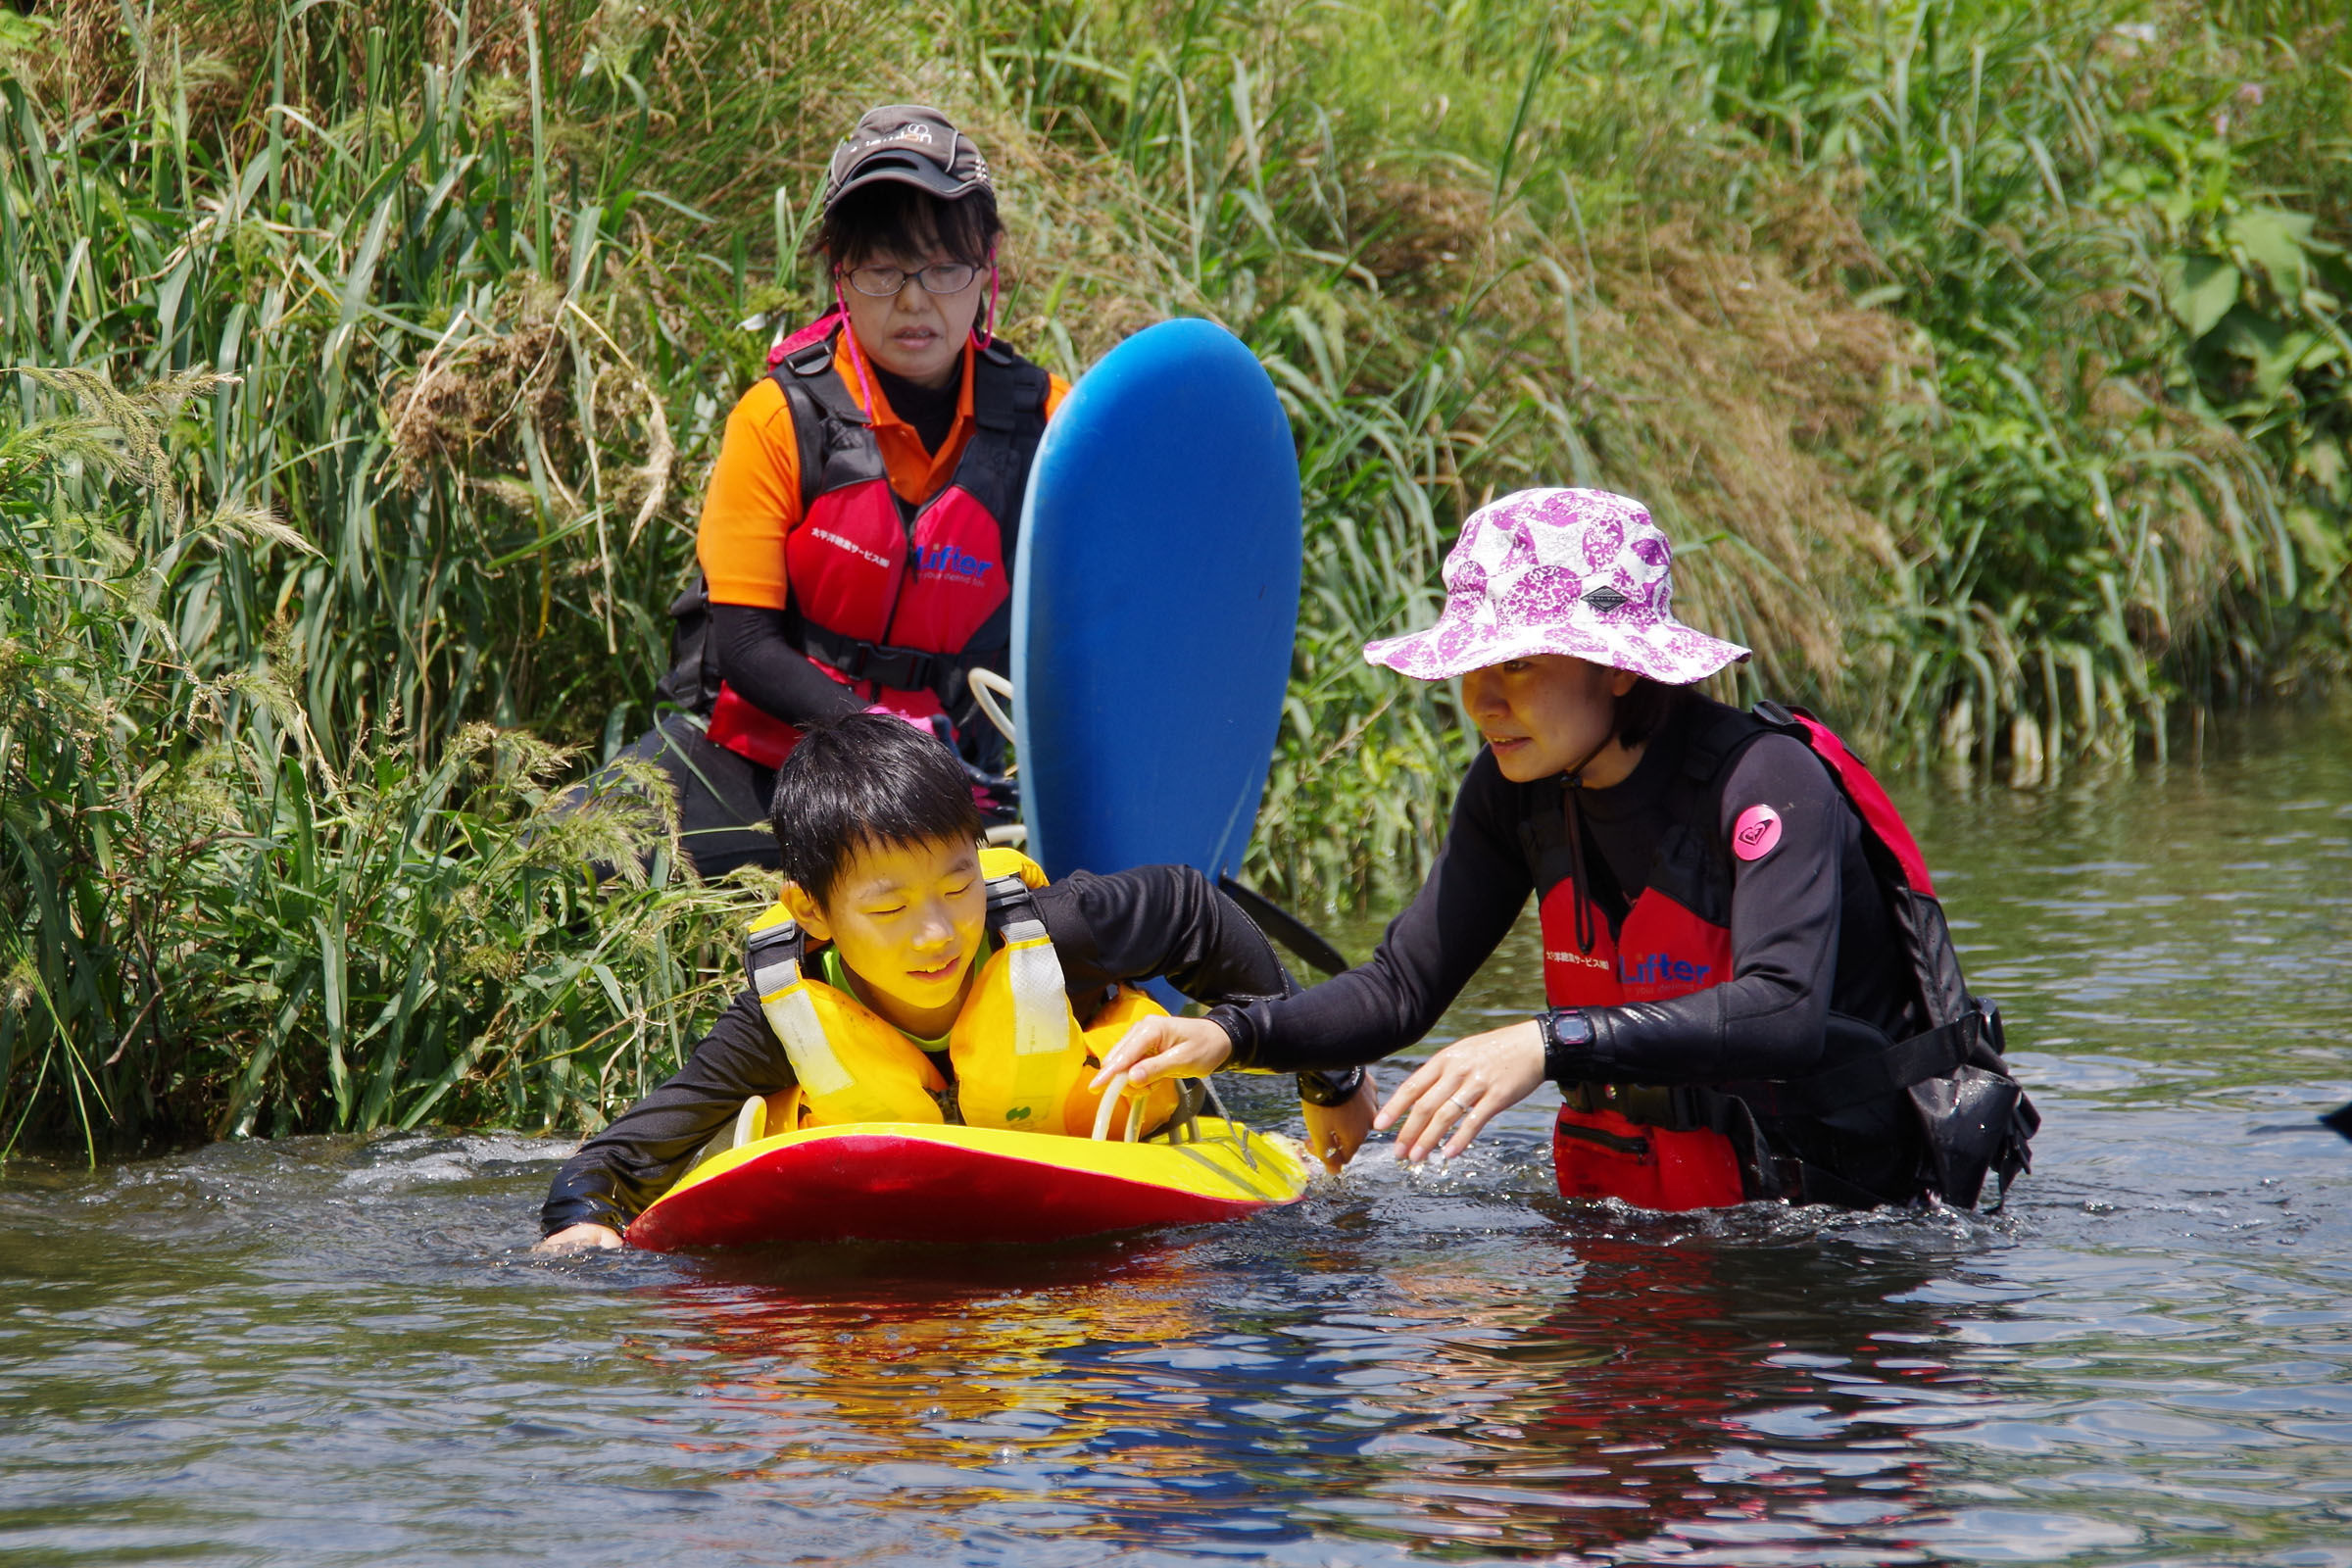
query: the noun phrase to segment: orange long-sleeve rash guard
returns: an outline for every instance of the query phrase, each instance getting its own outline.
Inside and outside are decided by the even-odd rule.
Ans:
[[[780,610],[788,607],[785,567],[785,538],[802,519],[800,464],[793,415],[774,378],[763,376],[744,395],[729,416],[698,526],[698,555],[712,603]],[[849,355],[846,334],[836,349],[834,365],[860,408],[865,409],[894,492],[910,503],[926,502],[949,482],[973,432],[972,348],[966,344],[956,418],[938,453],[927,452],[912,426],[897,416],[877,386],[868,405],[867,387]],[[1064,378],[1051,375],[1046,411],[1050,418],[1070,387]],[[1008,528],[1018,519],[1002,519]]]

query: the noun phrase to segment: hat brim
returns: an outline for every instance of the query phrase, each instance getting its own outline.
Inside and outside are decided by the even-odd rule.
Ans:
[[[976,177],[958,178],[935,163],[917,156],[883,154],[870,160],[844,180],[825,197],[824,206],[827,211],[853,191],[882,182],[906,183],[942,200],[955,200],[986,187],[986,181]]]
[[[1751,657],[1750,649],[1700,633],[1678,622],[1595,632],[1557,626],[1531,628],[1512,634],[1449,624],[1443,616],[1438,624],[1422,632],[1365,644],[1364,660],[1425,682],[1447,680],[1514,659],[1553,655],[1577,658],[1611,668],[1625,670],[1670,685],[1690,685]]]

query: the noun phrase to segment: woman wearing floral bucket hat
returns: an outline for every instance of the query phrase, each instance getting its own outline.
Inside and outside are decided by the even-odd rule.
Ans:
[[[1683,625],[1672,615],[1671,545],[1638,503],[1603,491],[1549,489],[1514,493],[1474,513],[1446,564],[1446,610],[1430,630],[1366,646],[1365,658],[1420,680],[1461,679],[1461,708],[1486,744],[1465,778],[1433,874],[1367,963],[1300,995],[1141,1027],[1110,1053],[1100,1082],[1240,1067],[1292,1070],[1364,1064],[1419,1041],[1511,928],[1532,893],[1539,900],[1546,1006],[1532,1019],[1446,1046],[1342,1138],[1396,1124],[1401,1158],[1459,1154],[1488,1122],[1549,1079],[1563,1093],[1552,1144],[1561,1192],[1671,1210],[1766,1200],[1867,1205],[1932,1199],[1966,1207],[2023,1171],[2036,1116],[2004,1066],[1997,1011],[1967,993],[1924,861],[1884,791],[1825,726],[1768,702],[1745,713],[1688,689],[1749,652]]]

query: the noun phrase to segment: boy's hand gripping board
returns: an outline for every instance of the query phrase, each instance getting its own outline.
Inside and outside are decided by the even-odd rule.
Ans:
[[[1213,322],[1181,318],[1152,326],[1118,345],[1078,382],[1047,428],[1029,483],[1012,597],[1011,663],[1027,850],[1055,879],[1081,868],[1104,873],[1151,863],[1189,863],[1214,879],[1237,871],[1249,846],[1279,729],[1295,639],[1301,569],[1301,502],[1293,434],[1272,383],[1248,348]]]

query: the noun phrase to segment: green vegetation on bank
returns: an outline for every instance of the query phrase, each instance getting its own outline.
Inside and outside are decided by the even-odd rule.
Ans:
[[[732,961],[729,922],[753,895],[673,878],[658,822],[618,799],[551,829],[538,805],[643,725],[717,428],[766,341],[748,319],[808,313],[816,297],[797,252],[830,136],[868,102],[919,97],[972,123],[1001,177],[1015,239],[1006,334],[1072,374],[1123,333],[1169,313],[1212,315],[1257,348],[1294,412],[1306,486],[1310,562],[1294,699],[1256,853],[1262,878],[1305,906],[1397,884],[1422,863],[1465,754],[1445,692],[1367,671],[1355,646],[1431,614],[1442,551],[1469,506],[1526,482],[1601,483],[1644,498],[1684,548],[1690,617],[1759,648],[1746,681],[1813,702],[1879,745],[2026,783],[2162,744],[2180,715],[2332,674],[2346,651],[2352,34],[2328,4],[1740,3],[965,3],[936,15],[816,4],[163,4],[0,19],[0,365],[14,367],[0,430],[0,1146],[466,1120],[590,1122],[665,1070]],[[583,865],[655,847],[648,885],[591,899]]]

